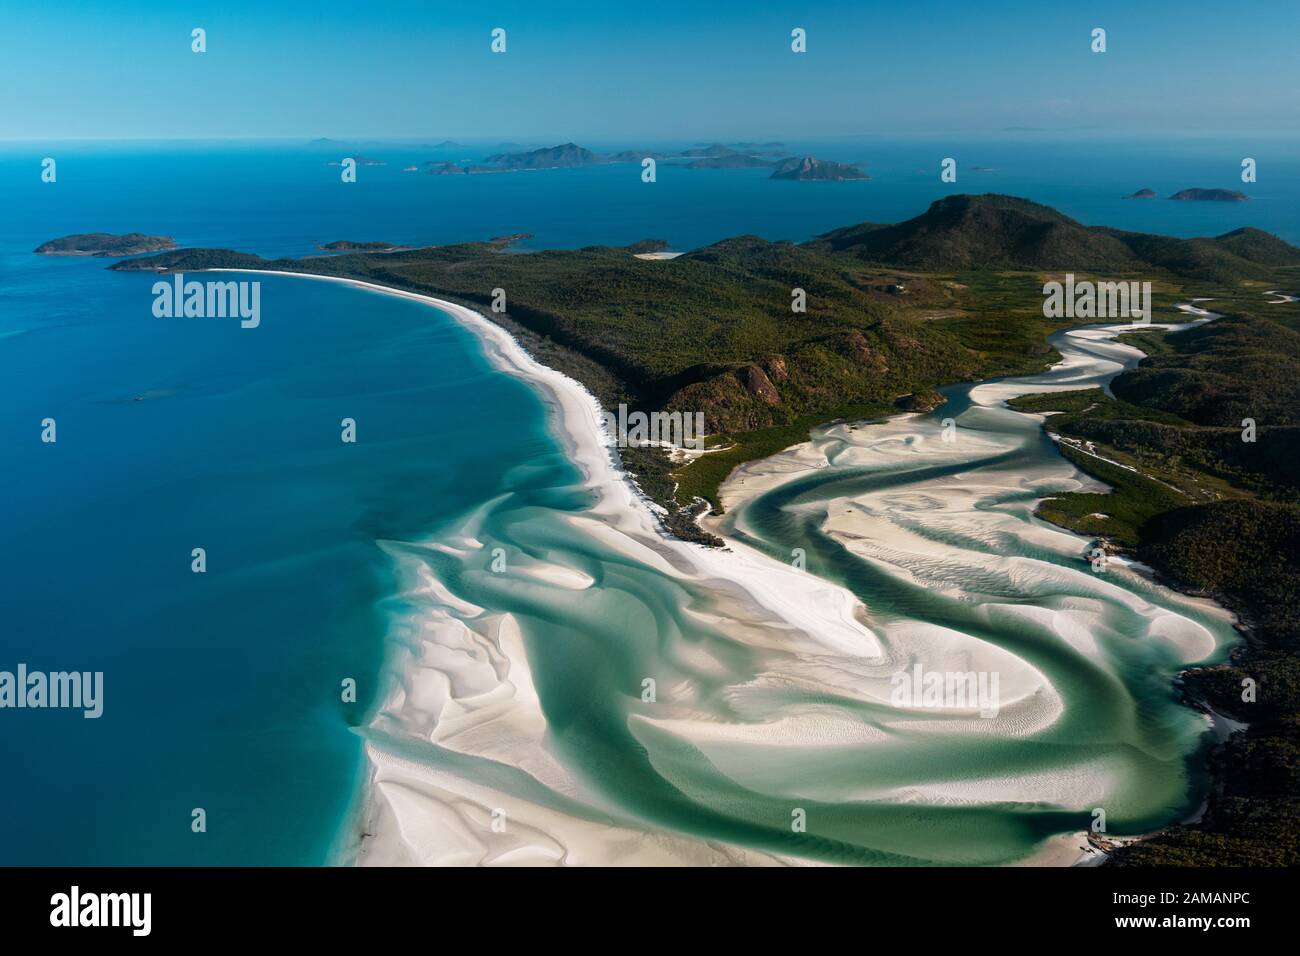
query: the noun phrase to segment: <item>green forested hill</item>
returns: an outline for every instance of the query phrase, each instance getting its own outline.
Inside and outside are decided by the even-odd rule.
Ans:
[[[998,195],[954,195],[935,201],[923,214],[901,223],[885,226],[866,224],[837,229],[808,244],[809,248],[848,253],[864,260],[927,270],[980,269],[1101,269],[1126,272],[1141,265],[1126,246],[1111,235],[1090,230],[1053,209],[1028,200]]]
[[[1216,238],[1182,239],[1085,226],[1047,206],[1014,197],[990,194],[949,196],[934,202],[922,215],[898,224],[885,226],[865,224],[835,230],[806,245],[812,249],[848,253],[864,260],[926,270],[980,269],[1036,269],[1084,272],[1128,272],[1155,271],[1210,281],[1231,281],[1264,275],[1270,267],[1300,264],[1300,250],[1261,230],[1239,229]]]
[[[1262,426],[1300,425],[1300,333],[1256,313],[1238,312],[1208,324],[1165,335],[1163,347],[1143,361],[1138,368],[1119,375],[1112,384],[1112,390],[1123,399],[1164,409],[1200,424],[1240,429],[1244,418],[1252,418]]]

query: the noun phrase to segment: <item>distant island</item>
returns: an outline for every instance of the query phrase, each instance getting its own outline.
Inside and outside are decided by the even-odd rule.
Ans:
[[[340,240],[317,246],[318,249],[326,251],[391,251],[403,248],[395,244],[379,241],[354,241]]]
[[[34,249],[36,254],[56,256],[78,256],[121,257],[166,251],[176,248],[175,239],[167,236],[153,236],[136,232],[123,235],[103,233],[74,234],[46,242]]]
[[[1124,198],[1129,199],[1152,199],[1156,198],[1156,193],[1151,188],[1143,188]]]
[[[800,159],[790,159],[779,164],[770,178],[782,180],[801,181],[837,181],[866,180],[870,178],[855,165],[839,163],[807,156]]]
[[[486,158],[485,163],[512,170],[523,170],[557,168],[566,168],[595,164],[601,159],[593,152],[571,142],[562,145],[523,152],[515,152],[495,154]]]
[[[743,154],[738,149],[720,144],[710,144],[694,147],[683,151],[678,155],[685,158],[698,157],[719,157]]]
[[[672,155],[653,151],[626,150],[604,158],[604,162],[615,163],[640,162],[647,158],[651,158],[657,161],[671,159]]]
[[[724,169],[747,168],[770,168],[778,165],[778,161],[740,153],[728,153],[722,155],[703,157],[684,164],[684,168],[691,169]]]
[[[752,142],[735,142],[725,145],[730,148],[741,150],[768,149],[784,149],[784,143],[776,141],[762,143]],[[715,146],[719,144],[696,143],[696,147],[711,146]]]
[[[1246,201],[1249,197],[1241,191],[1213,188],[1209,189],[1203,188],[1191,188],[1180,191],[1169,197],[1171,200],[1186,201]]]
[[[774,159],[762,157],[721,144],[694,147],[673,155],[646,151],[626,150],[606,157],[571,142],[563,145],[524,152],[495,154],[485,160],[486,166],[459,170],[445,169],[444,172],[482,172],[584,167],[591,165],[640,161],[648,157],[656,160],[687,159],[681,166],[687,169],[722,169],[773,168],[772,178],[796,181],[837,181],[864,180],[870,178],[856,165],[820,160],[812,156]]]
[[[649,150],[624,150],[610,154],[601,154],[571,142],[558,145],[523,151],[501,152],[490,155],[476,166],[441,160],[427,160],[423,164],[427,173],[433,175],[457,175],[574,168],[623,163],[640,163],[646,159],[671,162],[683,169],[772,169],[771,178],[792,181],[819,181],[832,182],[870,179],[857,165],[820,160],[813,156],[784,157],[770,149],[780,143],[751,143],[698,145],[673,154]]]
[[[373,166],[386,165],[386,161],[362,156],[352,157],[357,165],[364,166]],[[330,160],[325,165],[334,166],[342,166],[342,160]]]
[[[768,148],[771,144],[737,144],[727,145],[715,143],[707,145],[694,147],[677,154],[679,158],[716,158],[739,157],[757,157],[780,158],[784,155],[782,150]]]

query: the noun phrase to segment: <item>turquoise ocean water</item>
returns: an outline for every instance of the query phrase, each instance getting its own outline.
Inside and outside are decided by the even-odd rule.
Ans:
[[[329,861],[350,825],[365,771],[357,725],[364,723],[380,691],[395,572],[378,543],[435,533],[507,490],[537,488],[539,508],[581,509],[582,500],[545,493],[572,480],[573,470],[547,432],[542,404],[527,386],[488,367],[474,338],[447,316],[416,303],[326,283],[262,276],[262,326],[246,331],[230,320],[154,319],[150,277],[107,272],[105,259],[36,257],[30,250],[51,237],[88,231],[167,233],[184,245],[223,246],[272,255],[302,255],[335,238],[425,244],[534,232],[525,249],[662,239],[683,250],[741,232],[798,240],[846,223],[904,219],[947,191],[999,191],[1047,202],[1086,222],[1179,235],[1215,234],[1252,224],[1300,242],[1300,148],[1295,140],[1117,140],[1081,135],[1051,142],[1027,134],[966,142],[874,139],[809,146],[798,151],[864,164],[874,179],[860,184],[771,183],[761,172],[660,170],[659,183],[644,185],[632,165],[459,178],[403,173],[401,167],[428,159],[473,159],[489,149],[434,152],[411,144],[373,144],[342,152],[290,144],[0,144],[0,667],[105,672],[104,717],[85,721],[78,712],[0,710],[0,748],[9,783],[0,793],[0,863],[319,863]],[[1244,188],[1253,199],[1239,204],[1132,202],[1119,197],[1147,185],[1162,195],[1190,186]],[[340,185],[334,152],[382,157],[388,165],[361,168],[358,184]],[[963,164],[956,187],[938,183],[938,160],[952,154]],[[1242,156],[1259,159],[1260,183],[1243,187],[1236,178]],[[40,183],[40,159],[58,159],[58,183]],[[339,442],[343,417],[357,420],[359,442]],[[40,443],[40,422],[57,419],[58,443]],[[207,574],[189,571],[194,547],[207,549]],[[339,701],[345,676],[359,683],[356,704]],[[208,833],[191,833],[191,809],[207,811]]]

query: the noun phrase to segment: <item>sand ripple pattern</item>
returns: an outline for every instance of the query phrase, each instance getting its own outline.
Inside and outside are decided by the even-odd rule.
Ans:
[[[540,447],[496,498],[426,541],[384,543],[403,584],[391,601],[393,695],[366,733],[375,776],[360,861],[460,864],[976,864],[1071,860],[1099,808],[1111,833],[1139,833],[1191,813],[1200,801],[1197,758],[1206,741],[1207,719],[1178,704],[1169,682],[1180,667],[1221,654],[1232,637],[1228,616],[1211,604],[1175,595],[1119,564],[1098,575],[1084,559],[1089,542],[1032,518],[1039,497],[1092,484],[1054,451],[1037,418],[1010,412],[1002,402],[1012,394],[1101,384],[1140,356],[1097,328],[1055,337],[1066,361],[1041,377],[953,389],[950,404],[932,415],[821,430],[811,442],[738,471],[724,490],[726,553],[667,541],[609,462],[594,402],[570,381],[533,363],[511,341],[466,310],[440,305],[480,333],[494,362],[533,381],[551,405],[563,452]],[[896,674],[922,671],[998,674],[998,707],[902,705],[896,698]],[[792,566],[799,548],[807,569]]]

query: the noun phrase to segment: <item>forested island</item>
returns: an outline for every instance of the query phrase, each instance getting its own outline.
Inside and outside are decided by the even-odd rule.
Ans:
[[[639,163],[646,159],[671,163],[685,170],[771,168],[771,178],[780,180],[840,182],[870,178],[856,165],[820,160],[812,156],[795,157],[783,156],[780,143],[738,143],[729,145],[717,143],[692,147],[675,153],[646,150],[625,150],[610,154],[601,154],[571,142],[551,147],[495,153],[476,163],[470,164],[431,159],[423,164],[427,173],[435,175],[455,175],[581,168],[600,165]]]
[[[1173,194],[1168,198],[1178,201],[1212,201],[1229,202],[1246,201],[1249,197],[1241,191],[1215,188],[1210,189],[1202,188],[1189,188]]]
[[[154,236],[136,232],[122,235],[103,233],[74,234],[45,242],[34,250],[36,254],[58,256],[79,256],[122,257],[146,254],[177,248],[174,239],[168,236]]]
[[[320,250],[333,252],[354,251],[391,251],[402,247],[382,241],[362,241],[338,240],[318,246]]]
[[[787,160],[777,165],[771,178],[775,179],[801,181],[841,181],[864,180],[869,178],[860,168],[854,165],[822,160],[810,156],[799,159]]]

